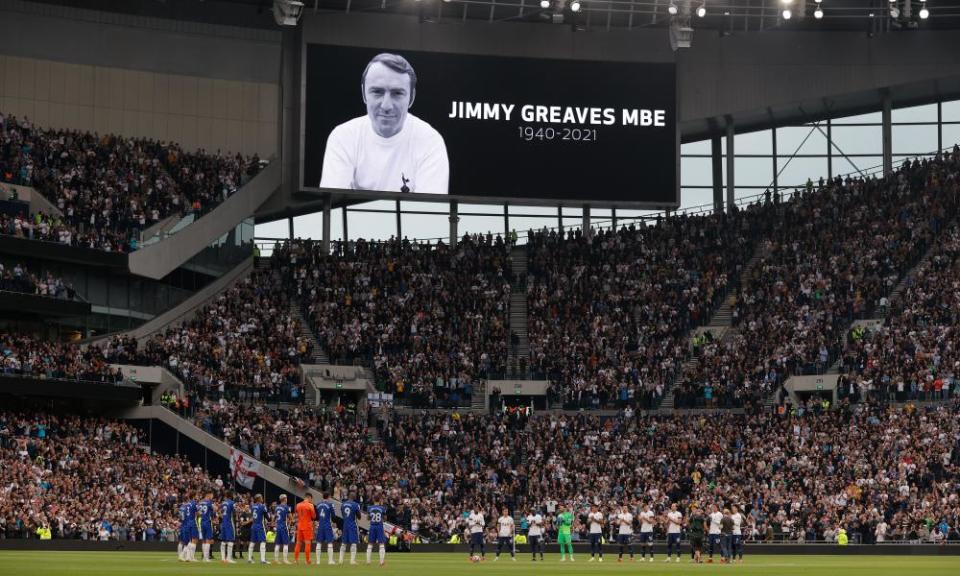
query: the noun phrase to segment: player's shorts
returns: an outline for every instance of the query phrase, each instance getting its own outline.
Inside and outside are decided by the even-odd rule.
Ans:
[[[179,542],[183,544],[189,544],[191,539],[191,534],[190,525],[182,525],[179,530]]]
[[[690,542],[691,546],[694,551],[702,551],[704,542],[703,536],[690,536]]]
[[[290,545],[290,537],[288,529],[283,528],[277,530],[275,540],[275,544],[280,545]]]
[[[532,550],[536,550],[541,544],[541,536],[537,535],[529,535],[529,542]]]
[[[317,541],[321,543],[333,543],[335,540],[334,534],[331,526],[320,526],[317,537]]]
[[[567,533],[559,532],[557,538],[557,544],[571,544],[571,534]]]
[[[681,533],[667,533],[668,540],[668,544],[672,546],[679,546],[681,539]]]
[[[711,551],[720,543],[720,539],[721,535],[719,534],[708,534],[708,541]]]
[[[733,534],[732,537],[732,545],[734,550],[741,548],[743,544],[743,538],[742,534]]]
[[[602,540],[602,533],[590,533],[588,535],[591,546],[597,546],[601,544]]]
[[[483,532],[476,532],[470,534],[470,545],[482,545],[484,542],[484,536]]]
[[[308,528],[297,528],[296,533],[296,542],[311,542],[315,539],[314,536],[314,532],[312,526]]]
[[[512,538],[509,536],[504,537],[499,535],[497,539],[498,543],[498,547],[504,547],[511,548],[511,542]]]
[[[189,525],[190,539],[195,540],[200,540],[200,531],[198,522],[194,522]]]
[[[266,543],[266,536],[262,525],[260,526],[255,525],[251,527],[250,536],[250,542],[255,544],[262,543]]]
[[[383,526],[371,526],[368,533],[368,542],[371,544],[387,544],[387,538],[384,531]]]
[[[236,540],[235,530],[232,524],[227,523],[223,523],[220,525],[219,540],[221,541],[228,542],[232,542]]]
[[[213,540],[213,528],[212,523],[206,522],[201,522],[199,529],[199,535],[201,540]]]
[[[653,532],[640,532],[640,543],[643,544],[653,543]]]
[[[341,543],[344,544],[359,544],[359,534],[356,526],[351,527],[349,528],[345,526],[343,531]]]
[[[618,543],[623,546],[631,544],[632,536],[631,534],[618,534],[617,539]]]

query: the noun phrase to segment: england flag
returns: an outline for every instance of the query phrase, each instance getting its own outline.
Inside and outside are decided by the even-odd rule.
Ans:
[[[236,483],[248,489],[252,489],[255,480],[258,474],[260,463],[249,456],[231,447],[229,456],[231,475]]]

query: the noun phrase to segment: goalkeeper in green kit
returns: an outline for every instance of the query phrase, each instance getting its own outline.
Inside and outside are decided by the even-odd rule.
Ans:
[[[557,518],[558,528],[558,541],[561,557],[560,561],[565,561],[565,551],[569,554],[571,563],[574,561],[571,539],[571,531],[573,523],[573,514],[566,506],[561,504],[560,507],[560,512]]]

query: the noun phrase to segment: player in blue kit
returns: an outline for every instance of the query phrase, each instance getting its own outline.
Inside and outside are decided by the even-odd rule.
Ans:
[[[280,496],[280,503],[275,507],[276,529],[274,559],[274,564],[279,564],[279,553],[282,547],[284,564],[291,564],[288,558],[290,539],[289,529],[287,523],[290,508],[287,504],[287,496],[284,494]]]
[[[235,521],[235,503],[232,498],[232,493],[228,491],[224,495],[224,499],[220,506],[220,527],[219,538],[221,542],[221,561],[225,563],[234,563],[233,556],[233,549],[236,538]]]
[[[182,562],[187,560],[187,552],[189,548],[191,535],[191,526],[194,522],[194,518],[191,514],[189,502],[184,502],[179,508],[179,514],[180,522],[178,538],[178,560]]]
[[[341,512],[343,519],[343,531],[341,539],[341,545],[339,558],[339,562],[343,564],[346,547],[349,545],[351,554],[350,565],[356,565],[356,558],[357,546],[359,542],[359,532],[357,524],[358,517],[361,510],[359,505],[355,500],[355,494],[351,493],[350,498],[341,504]]]
[[[258,494],[254,498],[254,502],[251,506],[251,511],[252,523],[250,533],[250,542],[248,550],[248,563],[253,563],[253,558],[254,546],[259,544],[260,560],[262,564],[268,564],[266,557],[266,524],[267,510],[264,504],[262,495]]]
[[[380,566],[385,565],[385,547],[387,540],[384,528],[385,510],[383,506],[375,504],[368,508],[369,527],[368,538],[368,543],[366,555],[366,563],[371,564],[372,548],[374,544],[379,544],[379,554]],[[379,494],[375,496],[374,501],[378,502],[382,499]]]
[[[202,542],[202,558],[204,562],[211,562],[211,548],[214,536],[213,527],[213,517],[215,509],[212,499],[213,497],[213,492],[207,492],[204,499],[198,504],[198,530],[200,538]]]
[[[322,493],[322,501],[315,505],[318,524],[316,551],[316,562],[319,563],[322,556],[322,548],[323,544],[327,544],[328,558],[328,564],[332,565],[336,564],[334,557],[334,543],[335,539],[333,529],[333,524],[334,506],[329,502],[329,493]]]
[[[190,519],[189,527],[189,544],[185,553],[185,560],[189,562],[195,561],[195,553],[199,536],[199,529],[198,506],[196,501],[192,499],[187,502],[188,510],[187,514]],[[197,496],[200,496],[198,492]]]

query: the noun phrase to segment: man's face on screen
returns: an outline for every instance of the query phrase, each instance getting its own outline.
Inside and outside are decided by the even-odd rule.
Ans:
[[[390,138],[396,134],[402,129],[411,101],[411,79],[408,74],[394,71],[379,61],[370,66],[364,83],[364,95],[368,114],[375,132],[381,137]]]

